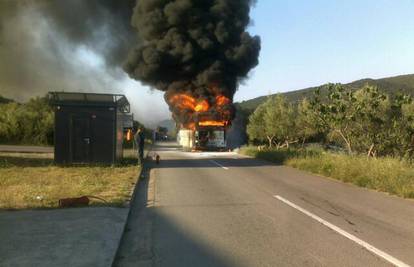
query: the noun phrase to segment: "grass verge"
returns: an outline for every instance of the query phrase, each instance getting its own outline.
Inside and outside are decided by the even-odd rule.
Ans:
[[[368,158],[365,156],[353,156],[324,151],[320,149],[310,149],[270,150],[259,151],[254,147],[245,147],[241,149],[241,153],[247,155],[286,165],[316,174],[332,178],[359,186],[385,192],[402,197],[409,198],[414,198],[414,166],[407,162],[394,158]]]
[[[58,207],[58,200],[64,198],[86,196],[96,196],[105,199],[108,203],[104,203],[99,200],[91,199],[90,205],[97,206],[122,206],[129,200],[138,177],[139,170],[134,159],[128,158],[121,164],[117,166],[72,166],[62,167],[53,165],[53,154],[0,153],[0,209],[21,209],[44,208],[54,208]]]

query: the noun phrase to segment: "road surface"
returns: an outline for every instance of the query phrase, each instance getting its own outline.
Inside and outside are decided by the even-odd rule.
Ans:
[[[394,265],[405,266],[414,265],[414,201],[406,200],[309,174],[285,166],[281,166],[231,153],[189,153],[181,152],[169,143],[154,148],[161,157],[161,164],[152,166],[139,185],[128,222],[114,266],[390,266]]]

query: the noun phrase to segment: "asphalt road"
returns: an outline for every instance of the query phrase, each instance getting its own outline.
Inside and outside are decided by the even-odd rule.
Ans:
[[[274,165],[264,161],[248,158],[232,153],[182,153],[170,144],[163,144],[154,151],[161,156],[161,163],[148,169],[137,190],[126,230],[114,266],[369,266],[414,265],[414,201],[406,200],[309,174],[287,167]]]

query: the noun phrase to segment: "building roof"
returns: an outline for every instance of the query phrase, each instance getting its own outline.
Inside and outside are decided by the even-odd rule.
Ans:
[[[111,107],[117,107],[119,111],[126,113],[130,113],[130,105],[125,95],[117,94],[104,94],[90,93],[68,92],[49,92],[48,96],[51,105],[58,106],[78,106]]]

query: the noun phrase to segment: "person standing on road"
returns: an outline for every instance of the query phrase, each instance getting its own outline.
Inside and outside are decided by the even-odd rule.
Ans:
[[[138,149],[138,164],[142,165],[141,164],[143,163],[144,155],[143,157],[144,151],[145,136],[144,132],[143,127],[140,126],[137,131],[134,137],[134,139]]]

